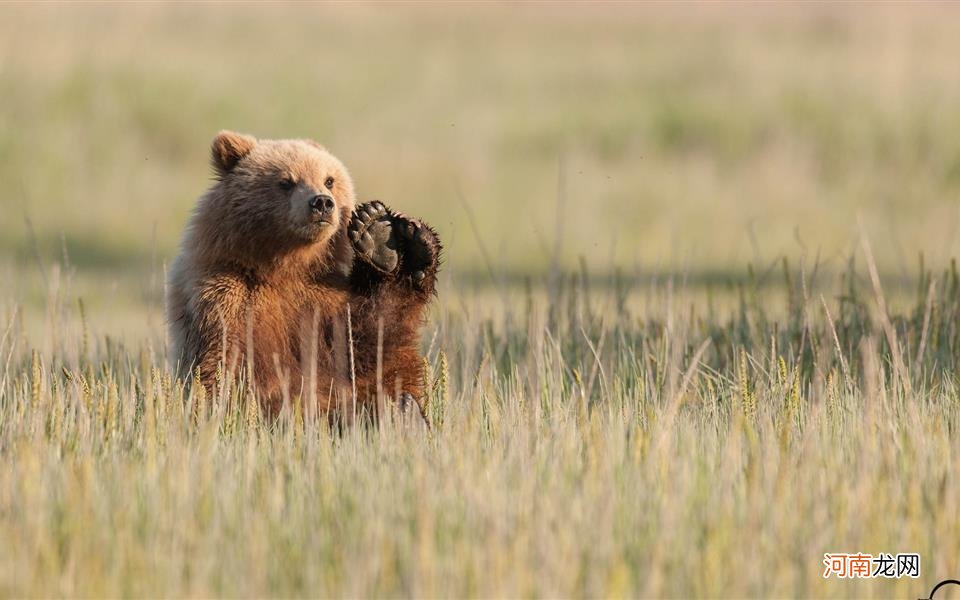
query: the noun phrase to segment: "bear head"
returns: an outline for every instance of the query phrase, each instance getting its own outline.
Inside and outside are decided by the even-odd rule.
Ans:
[[[222,130],[212,142],[211,161],[217,180],[198,206],[194,222],[194,241],[202,241],[201,253],[214,260],[228,260],[251,267],[274,264],[286,258],[295,257],[330,263],[349,261],[349,245],[344,231],[355,206],[354,188],[349,173],[341,162],[318,143],[303,139],[279,140],[259,140],[251,136]]]

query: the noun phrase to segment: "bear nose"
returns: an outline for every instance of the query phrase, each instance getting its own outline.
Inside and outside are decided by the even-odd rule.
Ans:
[[[334,202],[331,196],[327,195],[316,195],[310,200],[309,204],[312,210],[324,214],[332,212],[334,206]]]

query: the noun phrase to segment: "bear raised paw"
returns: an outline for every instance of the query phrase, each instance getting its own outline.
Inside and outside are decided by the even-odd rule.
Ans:
[[[358,258],[363,261],[384,277],[408,281],[416,290],[433,293],[441,246],[436,234],[430,227],[420,221],[391,210],[378,200],[363,204],[356,208],[348,227],[349,234]]]

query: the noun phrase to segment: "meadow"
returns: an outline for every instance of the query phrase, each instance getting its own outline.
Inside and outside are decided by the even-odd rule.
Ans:
[[[0,5],[0,505],[0,596],[921,597],[939,580],[960,575],[960,381],[960,277],[952,257],[960,255],[960,81],[956,77],[956,9],[947,6],[559,5],[59,5]],[[209,183],[208,142],[223,127],[267,137],[304,136],[323,142],[349,166],[363,198],[378,198],[435,225],[447,249],[438,298],[424,330],[430,428],[397,413],[379,425],[335,431],[298,405],[269,420],[241,387],[227,386],[210,396],[189,391],[169,373],[162,311],[163,281],[191,204]],[[824,579],[823,554],[860,551],[921,554],[919,579]]]

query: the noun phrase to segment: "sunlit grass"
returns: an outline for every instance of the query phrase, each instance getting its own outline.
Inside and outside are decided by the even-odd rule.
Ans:
[[[916,596],[957,569],[960,496],[955,470],[960,424],[960,396],[956,378],[960,289],[955,271],[922,278],[911,309],[886,321],[865,274],[810,286],[810,273],[785,275],[787,291],[765,297],[755,286],[714,310],[667,284],[641,313],[635,310],[636,292],[592,292],[573,276],[546,296],[520,298],[492,317],[448,305],[427,327],[431,430],[396,413],[380,425],[335,431],[297,403],[276,420],[266,419],[238,386],[215,395],[191,393],[168,375],[161,340],[125,345],[88,328],[79,309],[52,311],[64,321],[46,353],[22,331],[17,311],[8,311],[0,344],[0,458],[0,589],[5,595],[500,596]],[[923,560],[921,580],[823,580],[823,552],[919,552]],[[780,318],[766,312],[778,303]]]
[[[583,257],[593,269],[731,270],[766,257],[820,253],[825,258],[846,257],[859,214],[873,236],[891,241],[876,248],[879,265],[886,273],[911,266],[917,251],[942,262],[959,253],[960,87],[955,76],[956,14],[949,6],[817,7],[577,7],[292,5],[140,6],[3,6],[0,10],[0,182],[0,254],[27,260],[35,242],[49,260],[65,245],[78,265],[148,265],[152,257],[171,258],[190,207],[209,182],[207,147],[218,128],[233,128],[265,137],[310,136],[327,145],[352,171],[362,197],[379,199],[435,224],[449,249],[450,269],[481,273],[486,265],[464,205],[469,204],[484,244],[502,268],[531,274],[550,265],[556,231],[564,237],[559,259],[570,269]]]

